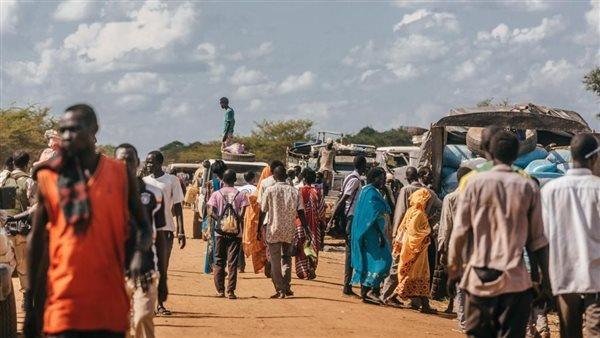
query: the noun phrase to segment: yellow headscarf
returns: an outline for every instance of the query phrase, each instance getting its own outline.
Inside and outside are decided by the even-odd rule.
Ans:
[[[410,244],[412,238],[422,239],[424,237],[428,236],[431,231],[429,226],[428,217],[425,211],[427,203],[431,197],[429,190],[425,188],[421,188],[413,193],[409,198],[409,206],[399,226],[397,234],[394,241],[393,250],[393,255],[399,255],[403,245]]]

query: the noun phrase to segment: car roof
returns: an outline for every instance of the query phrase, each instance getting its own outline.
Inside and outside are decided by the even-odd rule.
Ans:
[[[420,149],[419,147],[413,146],[391,146],[387,147],[381,147],[377,148],[377,151],[390,152],[408,152],[419,151]]]
[[[268,166],[268,164],[264,162],[253,162],[233,161],[228,161],[224,160],[223,162],[226,164],[236,165],[255,166],[260,167],[264,167]],[[212,165],[215,161],[216,163],[216,159],[211,159],[209,161]]]

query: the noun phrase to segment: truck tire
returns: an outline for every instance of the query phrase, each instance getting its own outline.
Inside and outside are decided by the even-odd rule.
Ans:
[[[202,223],[200,219],[200,215],[198,211],[194,211],[193,218],[193,222],[192,226],[193,226],[192,234],[192,238],[197,239],[203,238],[202,237]]]
[[[17,325],[16,306],[15,301],[14,288],[5,300],[0,302],[0,338],[11,338],[17,336]]]

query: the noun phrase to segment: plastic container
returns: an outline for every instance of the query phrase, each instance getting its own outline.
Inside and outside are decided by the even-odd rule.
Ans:
[[[514,163],[514,165],[521,168],[525,168],[532,162],[536,160],[545,159],[548,155],[548,153],[544,148],[538,147],[536,149],[530,152],[520,156],[517,159]]]
[[[555,149],[551,151],[550,151],[546,159],[550,161],[551,162],[558,164],[571,162],[571,151],[568,149]]]
[[[466,160],[472,159],[474,157],[473,155],[466,145],[446,145],[443,152],[443,165],[449,167],[455,168],[459,168],[462,162]]]

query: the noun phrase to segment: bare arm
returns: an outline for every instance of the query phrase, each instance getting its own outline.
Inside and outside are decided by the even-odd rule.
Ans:
[[[149,221],[141,203],[139,189],[137,183],[137,179],[134,174],[128,171],[128,199],[129,211],[135,220],[136,230],[136,251],[145,251],[150,250],[152,243],[152,230],[150,221]]]
[[[173,205],[173,213],[175,217],[177,225],[177,235],[180,246],[180,250],[184,248],[186,244],[185,232],[184,228],[183,215],[183,210],[182,205],[181,203],[177,203]]]
[[[345,194],[345,195],[342,196],[335,205],[333,209],[333,216],[332,218],[338,215],[343,209],[343,207],[350,196]]]
[[[31,232],[28,237],[27,248],[27,260],[29,263],[27,269],[27,275],[29,287],[25,295],[25,304],[26,314],[24,326],[24,333],[26,337],[39,337],[41,330],[45,299],[45,291],[46,279],[48,268],[48,235],[46,227],[48,220],[48,216],[47,211],[43,203],[43,199],[40,194],[38,197],[38,207],[35,212],[33,219]]]

